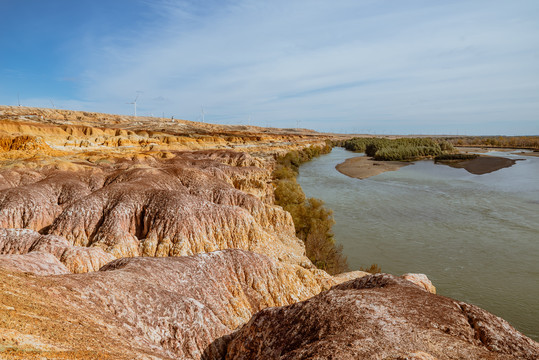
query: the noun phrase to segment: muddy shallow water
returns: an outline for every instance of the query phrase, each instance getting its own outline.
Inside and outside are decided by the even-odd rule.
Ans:
[[[307,196],[320,198],[333,210],[336,223],[334,231],[338,243],[342,244],[352,270],[375,263],[381,266],[382,271],[400,275],[407,272],[426,273],[436,286],[439,294],[478,305],[508,321],[519,330],[537,341],[539,337],[539,192],[539,158],[520,154],[514,155],[503,152],[489,154],[516,159],[525,159],[508,168],[482,175],[474,175],[465,170],[435,164],[431,161],[420,161],[396,171],[388,172],[363,180],[348,177],[335,170],[336,165],[359,155],[336,147],[332,152],[301,166],[298,180]]]

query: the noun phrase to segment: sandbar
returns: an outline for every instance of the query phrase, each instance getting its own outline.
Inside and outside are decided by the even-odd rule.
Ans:
[[[411,162],[389,161],[378,161],[365,156],[360,156],[345,160],[343,163],[336,165],[336,169],[343,174],[347,176],[359,179],[365,179],[389,171],[395,171],[412,163]],[[477,175],[481,175],[493,172],[505,168],[510,167],[515,164],[517,160],[524,160],[522,159],[511,159],[500,157],[484,155],[478,157],[470,160],[462,160],[438,161],[437,164],[450,166],[454,168],[462,168],[471,173]]]
[[[440,161],[436,163],[439,164],[448,165],[455,168],[463,168],[467,171],[473,174],[477,175],[481,175],[489,173],[505,168],[510,167],[516,163],[516,160],[505,158],[503,157],[487,156],[482,155],[474,159],[459,161]]]
[[[393,161],[378,161],[365,156],[360,156],[345,160],[343,163],[336,165],[336,169],[343,174],[347,176],[360,179],[364,179],[370,177],[389,171],[394,171],[411,164],[407,162]]]

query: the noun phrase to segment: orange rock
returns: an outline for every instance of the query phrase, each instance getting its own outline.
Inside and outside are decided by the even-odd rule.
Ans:
[[[435,287],[428,278],[425,274],[409,273],[408,273],[401,276],[402,278],[411,282],[421,287],[427,291],[433,294],[436,294],[436,289]]]

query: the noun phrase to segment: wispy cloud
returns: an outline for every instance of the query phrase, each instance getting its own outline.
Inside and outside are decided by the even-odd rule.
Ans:
[[[456,1],[440,3],[420,0],[411,2],[342,0],[338,1],[235,1],[174,1],[146,2],[148,12],[147,21],[125,31],[95,38],[72,60],[81,71],[82,87],[79,96],[100,105],[101,110],[128,113],[132,110],[127,104],[138,90],[143,91],[138,104],[140,114],[165,114],[196,120],[203,103],[207,112],[206,119],[235,122],[250,115],[261,125],[291,127],[300,119],[302,126],[327,130],[368,128],[383,132],[423,132],[442,127],[454,133],[458,123],[462,132],[539,132],[539,26],[537,22],[539,7],[535,1]],[[484,128],[487,123],[499,124],[495,129]]]

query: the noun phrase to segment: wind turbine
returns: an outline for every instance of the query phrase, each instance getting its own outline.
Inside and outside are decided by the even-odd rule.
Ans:
[[[203,105],[201,105],[201,112],[202,122],[205,122],[205,115]]]
[[[140,92],[137,92],[136,98],[135,98],[133,102],[127,103],[125,104],[133,104],[134,106],[134,115],[136,118],[137,114],[137,107],[136,102],[140,94]]]

